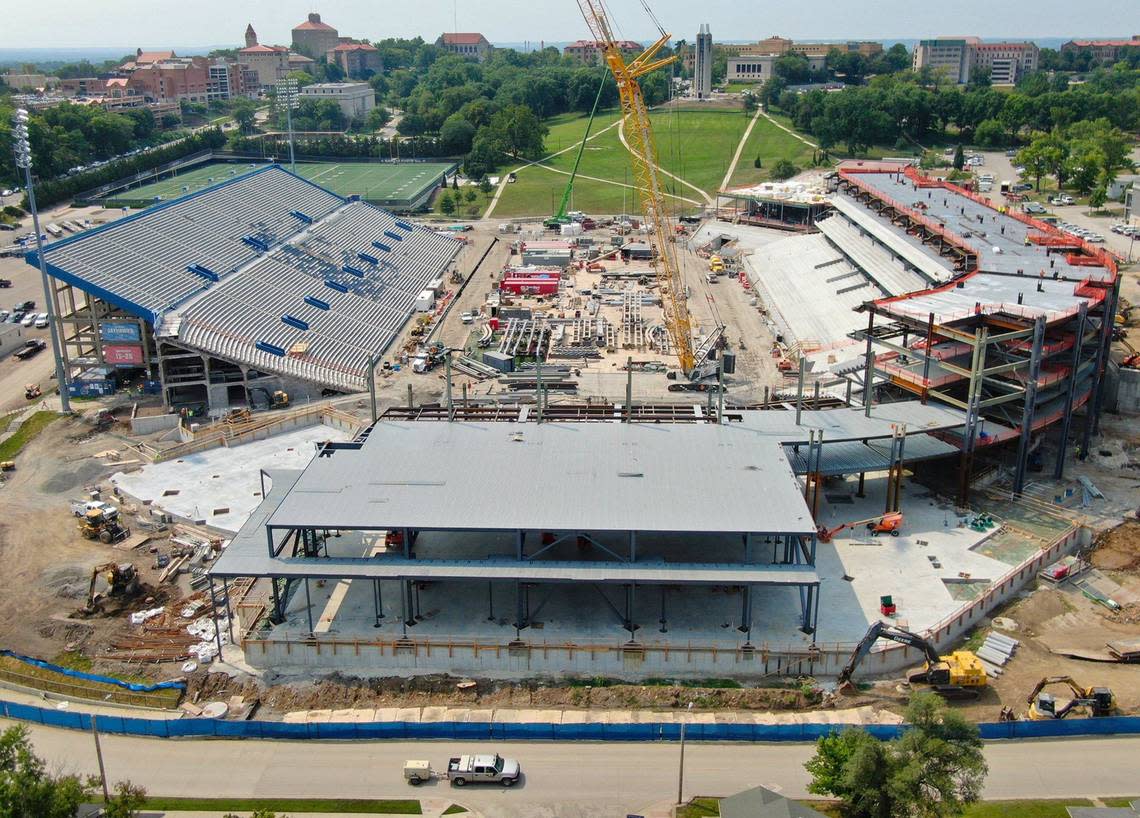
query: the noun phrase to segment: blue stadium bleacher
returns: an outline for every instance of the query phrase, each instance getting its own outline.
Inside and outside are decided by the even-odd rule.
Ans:
[[[184,345],[259,369],[305,379],[347,391],[364,389],[369,359],[387,348],[413,311],[414,298],[431,280],[440,278],[462,246],[459,241],[395,219],[390,213],[360,201],[343,199],[273,165],[51,246],[45,254],[54,275],[172,331]],[[395,249],[379,241],[385,236],[393,238]],[[375,257],[373,248],[386,252],[383,261]]]

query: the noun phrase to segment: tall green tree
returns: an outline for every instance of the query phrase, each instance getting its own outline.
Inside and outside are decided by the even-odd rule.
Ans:
[[[809,792],[838,798],[843,818],[954,818],[979,798],[987,771],[978,729],[931,692],[913,695],[906,712],[907,728],[900,738],[883,743],[862,729],[851,729],[819,738],[816,755],[804,765],[812,777]]]
[[[959,143],[955,148],[952,165],[955,170],[963,170],[965,160],[963,146]]]
[[[53,775],[47,772],[44,762],[33,753],[26,727],[19,725],[6,729],[0,736],[0,816],[15,818],[74,818],[80,805],[89,797],[89,792],[77,776],[69,775]]]

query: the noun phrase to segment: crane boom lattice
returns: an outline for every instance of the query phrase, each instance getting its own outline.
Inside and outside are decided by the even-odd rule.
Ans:
[[[612,32],[602,0],[578,0],[579,7],[592,34],[603,50],[607,64],[617,83],[622,109],[624,131],[630,150],[635,183],[646,221],[652,228],[651,240],[656,251],[652,261],[661,290],[666,327],[683,371],[688,375],[695,366],[690,318],[686,302],[687,294],[671,233],[673,219],[667,195],[658,166],[658,154],[648,110],[638,78],[672,62],[676,57],[657,58],[657,54],[668,42],[670,35],[666,33],[628,65]]]

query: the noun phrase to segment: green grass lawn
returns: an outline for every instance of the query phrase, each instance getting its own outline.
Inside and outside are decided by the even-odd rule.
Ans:
[[[456,804],[453,804],[443,811],[443,815],[459,814],[469,812],[466,808]]]
[[[814,149],[762,116],[757,122],[746,144],[730,183],[732,187],[757,184],[770,178],[770,168],[781,159],[787,159],[801,169],[807,168],[812,161]],[[762,168],[754,168],[754,161],[758,156],[761,160]]]
[[[18,410],[4,415],[0,416],[0,434],[4,433],[7,429],[20,413]]]
[[[710,816],[719,816],[719,799],[703,797],[699,797],[693,799],[688,803],[678,808],[676,813],[678,818],[710,818]]]
[[[317,813],[374,814],[422,814],[420,801],[416,799],[391,799],[385,800],[351,799],[254,798],[184,798],[148,796],[145,806],[147,811],[193,811],[221,813],[239,811],[269,810],[278,814]]]
[[[132,691],[115,685],[78,678],[30,665],[10,657],[0,657],[0,679],[25,687],[54,693],[68,697],[98,702],[109,701],[129,705],[171,709],[176,708],[181,697],[181,690],[165,689],[150,692]],[[137,677],[123,680],[139,682],[148,681]],[[79,663],[67,661],[66,665],[74,665]]]
[[[58,413],[51,411],[38,411],[22,423],[20,427],[9,437],[0,443],[0,461],[12,460],[21,452],[23,448],[37,436],[51,423],[60,417]]]
[[[749,116],[738,110],[679,109],[651,113],[661,167],[712,195],[716,193],[749,120]],[[633,183],[628,151],[621,144],[616,127],[601,133],[618,119],[616,110],[598,114],[591,133],[600,135],[588,142],[579,169],[580,175],[608,181],[579,178],[574,185],[573,208],[593,213],[618,213],[624,208],[636,213],[635,191],[630,187]],[[566,173],[555,173],[540,167],[528,167],[518,172],[518,181],[508,186],[493,215],[503,217],[526,215],[550,215],[556,210],[574,163],[576,151],[570,150],[541,164]],[[584,134],[587,117],[557,117],[549,122],[551,129],[546,141],[546,150],[551,153],[574,145]],[[705,204],[700,193],[667,177],[666,189],[681,210],[694,209],[696,205],[681,200],[690,199]]]

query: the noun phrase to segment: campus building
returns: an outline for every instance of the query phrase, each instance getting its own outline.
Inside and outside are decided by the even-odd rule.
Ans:
[[[343,71],[345,76],[352,79],[365,79],[382,71],[382,61],[378,50],[372,44],[356,42],[342,42],[326,54],[327,62],[331,65],[337,65]]]
[[[305,86],[300,91],[302,99],[331,99],[336,102],[347,117],[353,119],[365,116],[375,107],[375,92],[368,83],[358,82],[344,82],[340,83],[318,83]]]
[[[1121,58],[1125,49],[1130,48],[1140,49],[1140,35],[1132,35],[1131,39],[1081,40],[1072,40],[1061,45],[1061,52],[1078,51],[1086,49],[1091,50],[1093,58],[1103,64],[1115,62]]]
[[[604,63],[604,50],[600,42],[589,40],[578,40],[564,47],[563,55],[569,57],[584,65],[600,65]],[[620,40],[616,43],[624,55],[639,55],[643,50],[643,46],[639,43],[629,40]]]
[[[292,28],[292,36],[293,48],[298,52],[314,59],[324,56],[341,42],[337,29],[323,22],[319,13],[310,13],[305,21]]]
[[[470,59],[474,59],[481,62],[487,60],[493,50],[493,45],[480,33],[474,32],[459,32],[457,33],[444,33],[437,38],[436,45],[451,53]]]
[[[1022,76],[1037,70],[1039,58],[1039,49],[1033,42],[982,42],[978,37],[961,37],[957,38],[938,38],[922,40],[916,45],[912,55],[912,70],[919,71],[927,68],[958,84],[968,83],[975,72],[980,70],[989,73],[993,84],[1013,84]]]

